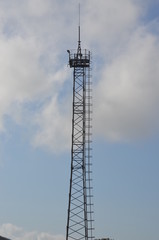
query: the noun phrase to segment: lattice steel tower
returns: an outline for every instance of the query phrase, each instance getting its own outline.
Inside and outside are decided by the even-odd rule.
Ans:
[[[78,45],[77,50],[66,50],[69,54],[69,64],[70,68],[73,68],[73,102],[72,125],[72,138],[71,161],[71,168],[70,183],[69,196],[68,213],[66,235],[66,240],[74,239],[75,240],[85,240],[94,239],[93,232],[94,228],[93,225],[93,217],[92,188],[91,184],[92,180],[91,173],[92,173],[91,152],[92,148],[91,147],[91,127],[92,99],[91,90],[91,56],[90,51],[81,49],[80,30],[80,22],[79,20],[78,37]]]

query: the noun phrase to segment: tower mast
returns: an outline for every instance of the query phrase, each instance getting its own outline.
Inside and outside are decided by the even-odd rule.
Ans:
[[[85,49],[83,50],[81,49],[80,28],[80,5],[79,8],[79,15],[78,38],[78,46],[76,51],[70,50],[66,50],[69,54],[69,64],[70,68],[73,68],[73,94],[72,127],[72,137],[71,160],[71,167],[70,182],[69,195],[68,212],[67,221],[66,236],[66,240],[83,240],[94,239],[93,232],[93,214],[92,191],[91,180],[92,182],[91,173],[92,173],[91,166],[92,166],[91,159],[91,142],[92,144],[91,135],[91,115],[92,111],[91,80],[91,56],[90,51]]]

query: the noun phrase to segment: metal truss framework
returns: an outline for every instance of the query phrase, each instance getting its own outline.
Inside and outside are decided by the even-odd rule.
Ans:
[[[93,232],[94,228],[93,225],[93,209],[92,196],[93,198],[91,183],[92,179],[91,175],[92,171],[91,154],[91,141],[91,127],[92,100],[91,87],[92,85],[91,80],[91,61],[90,52],[87,50],[81,50],[80,45],[80,39],[78,48],[76,53],[68,51],[69,55],[69,64],[72,69],[73,67],[73,105],[72,128],[72,139],[71,162],[71,166],[70,187],[69,196],[68,213],[66,235],[66,240],[72,239],[76,240],[89,239],[94,239]]]

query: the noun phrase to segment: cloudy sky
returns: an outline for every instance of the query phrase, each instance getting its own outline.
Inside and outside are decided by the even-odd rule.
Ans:
[[[78,6],[79,1],[71,0],[0,0],[0,235],[17,240],[64,240],[67,214],[70,165],[72,85],[72,69],[69,70],[67,49],[77,48]],[[159,231],[158,227],[159,217],[159,95],[159,0],[81,0],[81,28],[82,48],[87,48],[92,51],[93,61],[92,67],[93,95],[93,177],[95,212],[95,238],[109,237],[115,240],[139,240],[159,239]]]

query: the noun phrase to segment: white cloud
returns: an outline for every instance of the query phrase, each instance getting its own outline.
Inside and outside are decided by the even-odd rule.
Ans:
[[[37,114],[36,118],[35,123],[38,127],[38,130],[34,138],[33,143],[36,146],[44,146],[56,152],[60,151],[64,151],[70,147],[71,135],[71,116],[68,105],[68,102],[62,102],[62,104],[59,104],[56,95],[43,108],[41,112]]]
[[[0,56],[1,54],[0,63],[1,67],[0,76],[0,131],[4,130],[4,116],[7,115],[16,119],[23,115],[23,110],[25,114],[26,103],[33,104],[37,101],[41,103],[45,103],[45,99],[55,94],[58,90],[59,86],[61,86],[66,78],[67,72],[63,70],[63,66],[65,63],[59,62],[59,56],[60,52],[56,46],[54,41],[56,29],[50,27],[52,26],[49,20],[49,17],[45,16],[46,12],[50,11],[50,1],[27,1],[29,2],[23,1],[16,7],[18,3],[15,1],[8,6],[7,0],[4,4],[0,3],[4,11],[0,12],[2,23],[0,31]],[[41,23],[44,18],[47,20],[43,26]],[[39,3],[38,10],[34,6]],[[30,20],[30,14],[32,15],[32,19]],[[46,26],[48,22],[50,26]],[[49,30],[51,32],[48,37]],[[21,121],[25,121],[24,117]],[[38,12],[41,8],[41,13]],[[32,119],[32,116],[27,115]],[[48,38],[52,35],[51,39]],[[35,11],[39,13],[36,14]]]
[[[86,1],[86,9],[84,6],[83,8],[85,15],[81,17],[82,25],[82,31],[85,31],[80,35],[84,35],[84,42],[89,42],[89,45],[94,49],[95,53],[97,53],[106,60],[105,58],[114,57],[114,51],[117,51],[117,49],[120,49],[122,44],[127,41],[128,36],[130,32],[132,32],[138,23],[139,17],[142,11],[139,4],[135,4],[134,0],[122,0],[118,1],[114,0],[110,1],[100,0],[100,2],[95,0]]]
[[[25,40],[20,37],[15,37],[11,39],[0,39],[0,56],[1,54],[0,63],[1,67],[0,76],[0,119],[1,129],[3,129],[3,115],[9,115],[13,112],[11,108],[16,109],[16,103],[24,104],[22,103],[30,102],[35,100],[41,96],[46,96],[46,91],[49,95],[50,88],[56,80],[48,74],[45,74],[44,69],[41,68],[39,62],[40,50],[34,41],[30,40]]]
[[[28,10],[27,8],[29,14],[35,17],[35,16],[38,17],[48,14],[48,11],[52,10],[51,9],[51,3],[50,1],[36,0],[30,0],[26,3],[28,8]]]
[[[149,33],[143,27],[133,34],[131,40],[120,55],[109,64],[108,63],[103,71],[102,78],[97,88],[96,97],[96,114],[98,131],[108,139],[115,140],[129,140],[139,138],[143,138],[148,136],[159,130],[159,126],[158,122],[159,116],[159,109],[158,105],[159,99],[159,58],[157,53],[159,50],[159,36],[154,36]]]
[[[40,232],[34,231],[28,232],[21,228],[9,223],[5,224],[2,224],[0,227],[0,235],[7,238],[11,239],[20,240],[53,240],[64,240],[64,236],[62,235],[54,235],[44,232]]]
[[[65,83],[68,81],[72,82],[72,77],[68,77],[68,72],[71,71],[63,67],[67,65],[67,56],[66,49],[76,46],[78,17],[78,3],[72,0],[68,2],[53,0],[55,1],[29,0],[20,2],[16,0],[11,3],[7,0],[0,3],[0,17],[1,21],[0,26],[0,64],[1,68],[0,75],[0,131],[5,129],[4,115],[7,115],[17,121],[36,129],[32,134],[32,141],[35,146],[44,146],[50,148],[54,151],[61,149],[66,149],[70,140],[70,111],[68,105],[71,107],[70,97],[65,92]],[[158,129],[158,82],[157,77],[159,73],[157,68],[158,60],[157,54],[159,38],[150,32],[151,28],[158,25],[154,22],[142,28],[140,20],[141,14],[146,14],[142,9],[142,1],[138,2],[133,0],[105,1],[88,0],[81,4],[81,12],[82,46],[92,48],[94,57],[94,76],[93,80],[97,83],[94,87],[95,95],[94,101],[95,107],[94,123],[96,131],[108,139],[121,140],[127,140],[148,135]],[[31,108],[27,108],[27,104],[33,106],[34,112]],[[63,95],[61,103],[61,91]]]

